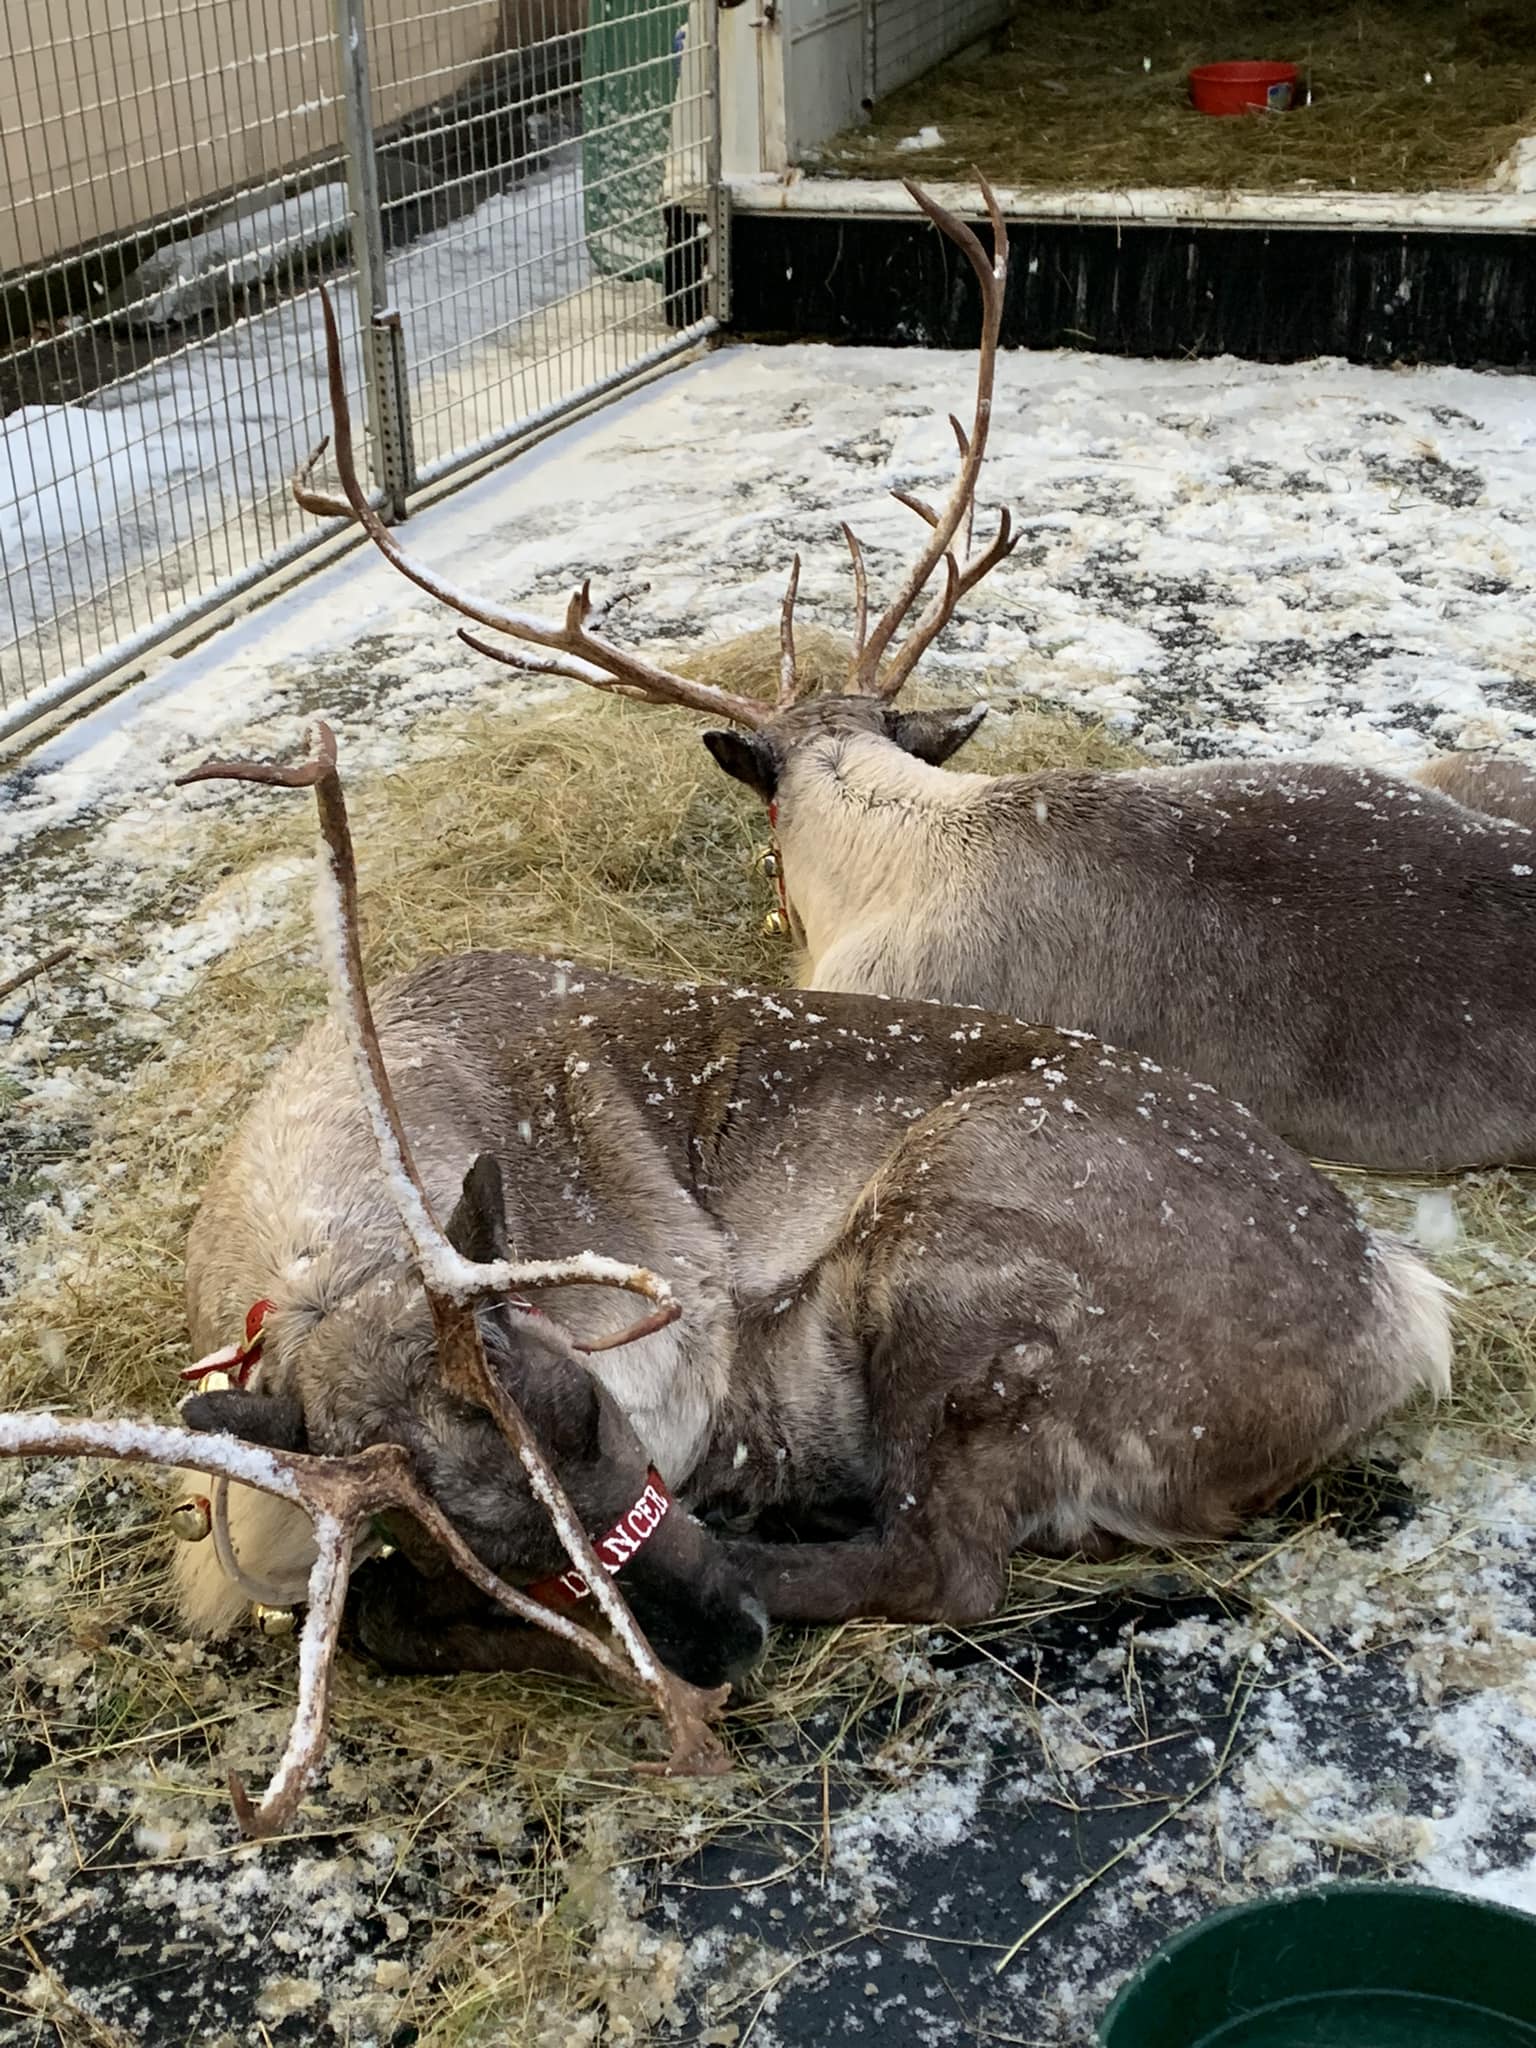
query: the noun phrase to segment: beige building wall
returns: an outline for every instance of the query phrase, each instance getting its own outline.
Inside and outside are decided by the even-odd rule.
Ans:
[[[105,234],[125,232],[239,184],[253,183],[333,149],[342,135],[330,0],[0,0],[0,271],[33,265]],[[370,54],[376,120],[381,126],[452,91],[493,48],[577,30],[586,18],[583,0],[369,0]]]

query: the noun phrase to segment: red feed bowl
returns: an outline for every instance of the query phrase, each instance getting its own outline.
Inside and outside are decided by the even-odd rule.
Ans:
[[[1234,62],[1201,66],[1189,73],[1190,96],[1196,109],[1210,115],[1235,115],[1250,111],[1285,111],[1291,107],[1299,74],[1296,66],[1288,63]]]

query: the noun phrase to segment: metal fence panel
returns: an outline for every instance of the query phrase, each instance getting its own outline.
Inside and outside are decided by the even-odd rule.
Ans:
[[[225,5],[203,0],[172,10],[137,10],[131,38],[82,30],[74,6],[7,3],[0,70],[29,110],[8,135],[3,244],[28,257],[0,278],[0,706],[8,722],[22,702],[90,667],[109,647],[138,645],[200,595],[283,551],[304,524],[282,488],[299,440],[315,437],[320,412],[312,302],[270,294],[260,281],[267,251],[280,269],[285,248],[323,247],[346,260],[345,170],[336,144],[317,147],[320,80],[335,76],[332,30],[322,19],[299,33],[287,0],[258,0],[233,38]],[[273,107],[268,149],[305,163],[304,191],[290,196],[269,177],[240,188],[249,155],[248,109]],[[201,140],[189,150],[184,128],[158,126],[163,84],[200,99]],[[116,186],[161,209],[152,228],[132,232],[115,221]],[[93,238],[85,230],[105,218],[115,225]],[[240,317],[220,318],[240,295]]]
[[[8,187],[0,213],[0,507],[0,735],[89,683],[324,537],[290,502],[287,476],[327,421],[315,276],[332,280],[352,389],[367,405],[372,485],[398,507],[411,480],[433,478],[688,342],[711,324],[699,290],[669,300],[670,279],[702,279],[714,156],[713,7],[680,0],[136,0],[105,15],[88,0],[7,0],[0,36],[0,98]]]

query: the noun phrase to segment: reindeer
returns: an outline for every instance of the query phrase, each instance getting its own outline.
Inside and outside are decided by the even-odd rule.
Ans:
[[[1091,1039],[967,1011],[854,996],[655,986],[503,952],[431,962],[370,1005],[368,1068],[387,1087],[416,1189],[475,1283],[478,1335],[589,1531],[613,1524],[664,1480],[650,1540],[619,1559],[630,1609],[668,1661],[699,1687],[738,1675],[761,1649],[766,1618],[976,1620],[997,1604],[1013,1549],[1092,1549],[1224,1535],[1421,1388],[1446,1389],[1449,1353],[1444,1289],[1405,1248],[1364,1228],[1339,1191],[1215,1091]],[[437,1369],[432,1260],[401,1233],[399,1168],[380,1158],[380,1116],[349,1082],[348,1034],[331,1019],[313,1027],[261,1096],[216,1169],[188,1241],[187,1296],[194,1343],[239,1331],[262,1303],[259,1362],[244,1384],[189,1399],[186,1421],[287,1450],[354,1456],[379,1443],[401,1446],[437,1508],[487,1568],[555,1606],[582,1596],[556,1577],[560,1550],[500,1432]],[[522,1668],[552,1655],[547,1638],[505,1622],[421,1542],[380,1571],[358,1606],[363,1643],[395,1666]],[[230,1626],[249,1586],[287,1598],[312,1565],[303,1521],[235,1488],[226,1503],[226,1543],[183,1550],[177,1580],[186,1619],[208,1633]],[[768,1514],[850,1521],[855,1534],[782,1546],[705,1529]],[[684,1310],[634,1327],[578,1250],[594,1241],[621,1262],[604,1270]],[[509,1245],[537,1245],[550,1264],[507,1267]],[[361,988],[360,949],[349,938],[347,988]]]
[[[717,762],[768,805],[783,921],[798,948],[802,987],[963,1003],[1097,1033],[1206,1078],[1312,1156],[1407,1172],[1536,1159],[1536,775],[1493,756],[1455,756],[1429,765],[1416,784],[1365,769],[1299,761],[996,776],[939,772],[984,718],[986,706],[901,711],[894,699],[963,596],[1011,553],[1017,538],[1006,510],[991,540],[972,552],[974,497],[987,439],[1007,269],[1007,234],[986,181],[992,257],[969,228],[909,183],[913,200],[966,255],[981,285],[982,327],[976,405],[969,430],[952,420],[961,464],[942,508],[898,490],[928,535],[887,608],[872,625],[864,550],[845,526],[855,583],[855,630],[845,693],[800,701],[793,644],[798,556],[781,611],[781,685],[774,706],[677,675],[611,642],[584,584],[560,623],[472,597],[414,561],[374,513],[357,479],[334,323],[327,324],[336,462],[345,499],[322,496],[296,477],[298,501],[310,510],[355,516],[398,570],[501,640],[460,629],[467,644],[512,667],[565,677],[641,702],[678,705],[726,721],[702,737]]]
[[[672,1727],[674,1768],[720,1767],[708,1717],[762,1647],[769,1619],[975,1621],[996,1607],[1013,1550],[1089,1551],[1223,1536],[1422,1389],[1443,1394],[1450,1374],[1446,1290],[1404,1246],[1363,1226],[1339,1190],[1212,1089],[1091,1038],[961,1009],[859,996],[657,986],[504,952],[435,960],[370,1000],[363,980],[352,856],[332,738],[323,726],[307,766],[214,762],[193,774],[316,788],[326,844],[317,915],[337,1001],[272,1078],[217,1164],[188,1240],[187,1301],[194,1343],[223,1345],[193,1367],[181,1428],[0,1416],[0,1453],[61,1452],[176,1461],[186,1468],[176,1583],[184,1619],[209,1635],[228,1629],[248,1602],[310,1598],[296,1730],[267,1800],[241,1816],[257,1832],[287,1823],[317,1758],[349,1564],[382,1534],[399,1549],[360,1571],[353,1608],[362,1645],[395,1669],[599,1668],[656,1698]],[[589,1600],[603,1607],[631,1661],[571,1622]],[[652,1312],[633,1324],[616,1289],[646,1295]],[[757,1525],[777,1514],[804,1539],[779,1543]]]

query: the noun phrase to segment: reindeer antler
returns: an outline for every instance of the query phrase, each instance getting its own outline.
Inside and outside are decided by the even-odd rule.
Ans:
[[[291,1823],[323,1753],[329,1709],[329,1691],[355,1534],[364,1519],[393,1509],[409,1514],[478,1588],[514,1616],[559,1636],[591,1660],[623,1690],[642,1698],[650,1690],[625,1658],[567,1617],[528,1598],[485,1567],[414,1476],[407,1453],[396,1445],[378,1445],[344,1458],[284,1452],[223,1435],[132,1419],[76,1418],[41,1412],[0,1414],[0,1456],[71,1456],[174,1467],[187,1465],[288,1501],[311,1516],[317,1550],[307,1590],[308,1610],[299,1648],[298,1699],[287,1745],[260,1804],[253,1804],[237,1775],[229,1774],[232,1801],[243,1832],[259,1838],[281,1833]],[[695,1694],[701,1718],[714,1696]],[[694,1692],[675,1679],[669,1682],[684,1693]]]
[[[901,489],[893,492],[898,501],[915,511],[931,529],[929,538],[871,632],[866,633],[867,604],[862,549],[849,528],[844,528],[854,566],[858,618],[846,690],[892,699],[953,613],[957,601],[1018,545],[1009,510],[1002,510],[996,535],[983,550],[960,565],[951,550],[963,522],[966,530],[964,548],[969,556],[977,484],[989,433],[997,351],[1007,283],[1008,238],[998,201],[987,179],[976,173],[990,219],[993,251],[990,261],[971,228],[911,181],[904,181],[908,193],[933,223],[966,254],[979,281],[982,312],[975,410],[969,434],[951,414],[961,460],[954,486],[940,511]],[[942,565],[945,581],[900,645],[891,651],[893,642],[936,569]]]
[[[609,693],[658,704],[675,704],[756,729],[771,715],[768,705],[679,675],[611,643],[593,629],[617,600],[595,607],[587,580],[570,596],[562,624],[471,596],[405,552],[370,502],[356,471],[350,412],[334,310],[325,286],[318,286],[324,324],[336,470],[345,497],[341,500],[313,490],[308,480],[328,441],[322,440],[292,480],[293,497],[302,509],[328,517],[355,517],[387,560],[411,581],[464,616],[512,640],[550,652],[529,656],[460,628],[459,638],[488,657],[521,670],[568,677]]]
[[[613,644],[595,630],[619,599],[596,605],[587,580],[570,597],[561,623],[473,597],[408,554],[371,504],[358,478],[337,325],[328,291],[320,285],[337,472],[344,496],[337,498],[315,490],[308,480],[329,442],[323,439],[291,481],[300,508],[327,517],[356,517],[385,558],[412,582],[471,620],[521,644],[516,649],[460,627],[458,636],[479,653],[520,670],[569,678],[632,701],[680,705],[756,730],[800,698],[792,621],[800,577],[797,557],[781,609],[781,664],[776,706],[686,678]],[[986,448],[1008,265],[1007,233],[995,193],[977,172],[991,224],[993,254],[989,259],[971,228],[911,181],[903,181],[916,204],[967,257],[981,285],[982,315],[976,405],[969,433],[951,416],[961,467],[949,496],[939,511],[902,489],[892,494],[925,521],[931,533],[892,600],[869,631],[867,573],[861,543],[844,523],[855,579],[856,627],[845,690],[893,698],[952,615],[957,602],[1018,545],[1006,508],[992,541],[973,557],[970,553],[976,487]],[[936,570],[943,568],[943,583],[898,647],[892,645]],[[965,529],[963,565],[952,553],[963,520]]]
[[[382,1055],[361,958],[355,863],[332,731],[317,720],[310,761],[292,767],[251,760],[213,760],[177,779],[178,786],[209,779],[237,779],[261,784],[315,789],[324,853],[317,889],[317,919],[328,972],[382,1165],[417,1260],[433,1317],[444,1384],[460,1398],[486,1410],[515,1452],[565,1548],[627,1654],[639,1683],[655,1702],[673,1737],[668,1769],[677,1774],[715,1774],[729,1767],[706,1718],[723,1703],[727,1688],[706,1694],[664,1669],[607,1572],[517,1405],[489,1367],[472,1305],[474,1299],[523,1288],[597,1284],[635,1292],[658,1304],[657,1312],[597,1349],[627,1343],[671,1322],[680,1312],[664,1280],[646,1270],[585,1252],[567,1260],[475,1264],[458,1254],[438,1224],[409,1147]],[[539,1341],[576,1349],[563,1334],[544,1326]]]
[[[240,1827],[252,1837],[278,1834],[290,1824],[323,1753],[332,1673],[356,1535],[363,1520],[391,1510],[407,1513],[476,1587],[515,1617],[564,1640],[631,1696],[652,1699],[666,1722],[673,1746],[664,1769],[675,1775],[714,1775],[730,1766],[708,1723],[723,1704],[729,1688],[697,1689],[663,1668],[595,1550],[518,1408],[489,1367],[471,1304],[478,1297],[529,1286],[600,1285],[632,1290],[659,1304],[654,1314],[594,1350],[632,1341],[674,1320],[680,1311],[664,1282],[648,1271],[586,1253],[564,1261],[475,1264],[460,1257],[440,1230],[414,1164],[385,1068],[363,976],[358,930],[355,866],[332,733],[321,721],[310,761],[295,765],[233,760],[212,761],[177,780],[232,779],[315,789],[326,853],[321,876],[321,944],[383,1165],[421,1268],[436,1328],[444,1382],[461,1398],[486,1408],[516,1453],[533,1488],[626,1655],[560,1613],[508,1585],[482,1563],[419,1482],[402,1447],[378,1444],[346,1458],[290,1453],[227,1436],[128,1418],[71,1418],[47,1412],[0,1414],[0,1456],[71,1456],[192,1468],[288,1501],[310,1515],[317,1553],[309,1576],[295,1716],[284,1754],[261,1802],[254,1805],[236,1776],[229,1782]],[[574,1353],[577,1347],[546,1318],[536,1325],[538,1342]]]
[[[952,414],[949,419],[960,452],[960,468],[949,496],[940,511],[901,488],[891,496],[917,514],[931,530],[929,538],[871,632],[868,628],[868,579],[863,547],[846,521],[841,528],[850,553],[855,589],[855,633],[844,691],[893,699],[952,615],[958,600],[1018,546],[1010,512],[1003,508],[995,536],[981,552],[971,556],[976,490],[989,432],[997,350],[1006,290],[1009,240],[999,205],[988,180],[976,173],[990,219],[994,254],[989,260],[973,230],[909,179],[903,183],[916,204],[969,259],[980,284],[982,312],[975,411],[969,434]],[[792,618],[795,582],[792,578],[781,635],[789,651],[780,691],[780,707],[796,702],[799,693],[793,670]],[[891,645],[933,575],[941,567],[943,583],[898,648]],[[952,550],[964,522],[963,566]]]

